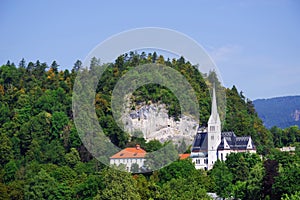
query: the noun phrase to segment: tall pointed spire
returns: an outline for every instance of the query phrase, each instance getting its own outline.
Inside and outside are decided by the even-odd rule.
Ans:
[[[215,83],[213,86],[212,102],[211,113],[208,123],[216,123],[220,121],[220,120],[217,107],[216,95],[215,90]]]
[[[218,147],[221,141],[221,123],[217,108],[217,102],[216,98],[215,85],[213,87],[211,114],[208,123],[208,169],[210,169],[212,168],[214,163],[216,162],[218,158],[217,155]]]

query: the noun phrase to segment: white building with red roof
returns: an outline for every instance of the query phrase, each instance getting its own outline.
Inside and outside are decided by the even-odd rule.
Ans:
[[[142,166],[144,166],[145,157],[147,152],[138,145],[135,146],[137,147],[132,147],[126,148],[117,153],[110,157],[110,164],[112,165],[121,166],[119,165],[124,165],[127,171],[132,171],[132,167],[134,163],[136,163],[139,170]]]

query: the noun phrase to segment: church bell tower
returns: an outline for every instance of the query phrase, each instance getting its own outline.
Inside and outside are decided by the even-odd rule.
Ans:
[[[217,160],[217,149],[221,141],[221,123],[217,108],[217,103],[216,99],[215,86],[213,88],[212,100],[211,113],[208,123],[208,136],[207,134],[208,140],[208,158],[207,162],[208,166],[208,170],[212,168],[214,164]]]

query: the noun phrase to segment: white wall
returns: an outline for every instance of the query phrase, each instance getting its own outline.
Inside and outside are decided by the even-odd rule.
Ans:
[[[123,159],[115,158],[111,158],[110,160],[110,164],[113,165],[114,165],[118,166],[122,164],[126,166],[127,171],[130,171],[131,169],[131,165],[134,163],[136,163],[140,166],[138,167],[142,167],[144,164],[145,159],[143,158],[121,158]]]

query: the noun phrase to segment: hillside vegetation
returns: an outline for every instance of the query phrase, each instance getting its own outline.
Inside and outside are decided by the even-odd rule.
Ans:
[[[16,66],[10,62],[0,67],[0,199],[209,199],[205,192],[216,192],[222,196],[233,196],[243,199],[250,199],[253,195],[264,198],[278,199],[285,194],[291,195],[299,189],[299,155],[283,154],[274,150],[274,139],[270,132],[263,125],[256,113],[252,102],[237,91],[236,87],[224,88],[218,84],[215,73],[204,75],[182,57],[177,60],[166,60],[155,53],[146,55],[145,53],[140,54],[131,53],[119,56],[107,69],[99,82],[95,96],[95,108],[100,123],[105,133],[115,145],[121,148],[139,143],[147,151],[154,151],[165,145],[155,141],[146,142],[141,138],[135,138],[120,129],[113,120],[111,108],[111,93],[116,83],[122,75],[139,64],[154,63],[164,64],[178,71],[189,81],[196,93],[200,109],[200,125],[206,125],[210,112],[211,103],[209,89],[211,80],[215,80],[217,90],[225,90],[227,101],[226,113],[219,113],[226,117],[223,123],[223,130],[233,130],[238,135],[251,135],[260,154],[267,155],[269,159],[262,161],[255,155],[233,154],[227,163],[218,163],[212,171],[208,172],[196,170],[190,160],[177,161],[165,168],[145,175],[133,175],[108,168],[96,160],[86,149],[79,138],[73,121],[72,104],[72,94],[74,81],[79,70],[88,73],[93,69],[83,69],[82,64],[78,59],[71,70],[59,70],[59,66],[55,61],[50,65],[39,61],[26,63],[24,59]],[[181,113],[178,102],[170,90],[159,85],[151,84],[139,88],[133,95],[133,100],[136,104],[149,101],[167,105],[170,117],[179,118]],[[295,143],[299,141],[299,132],[297,128]],[[92,63],[98,63],[97,59],[93,57]],[[291,180],[290,184],[286,184],[286,180]],[[270,166],[276,166],[275,170]]]
[[[268,128],[275,126],[282,128],[287,128],[295,125],[300,126],[300,96],[288,96],[284,97],[279,97],[268,99],[259,99],[254,101],[255,108],[259,116],[263,121],[265,126]]]

